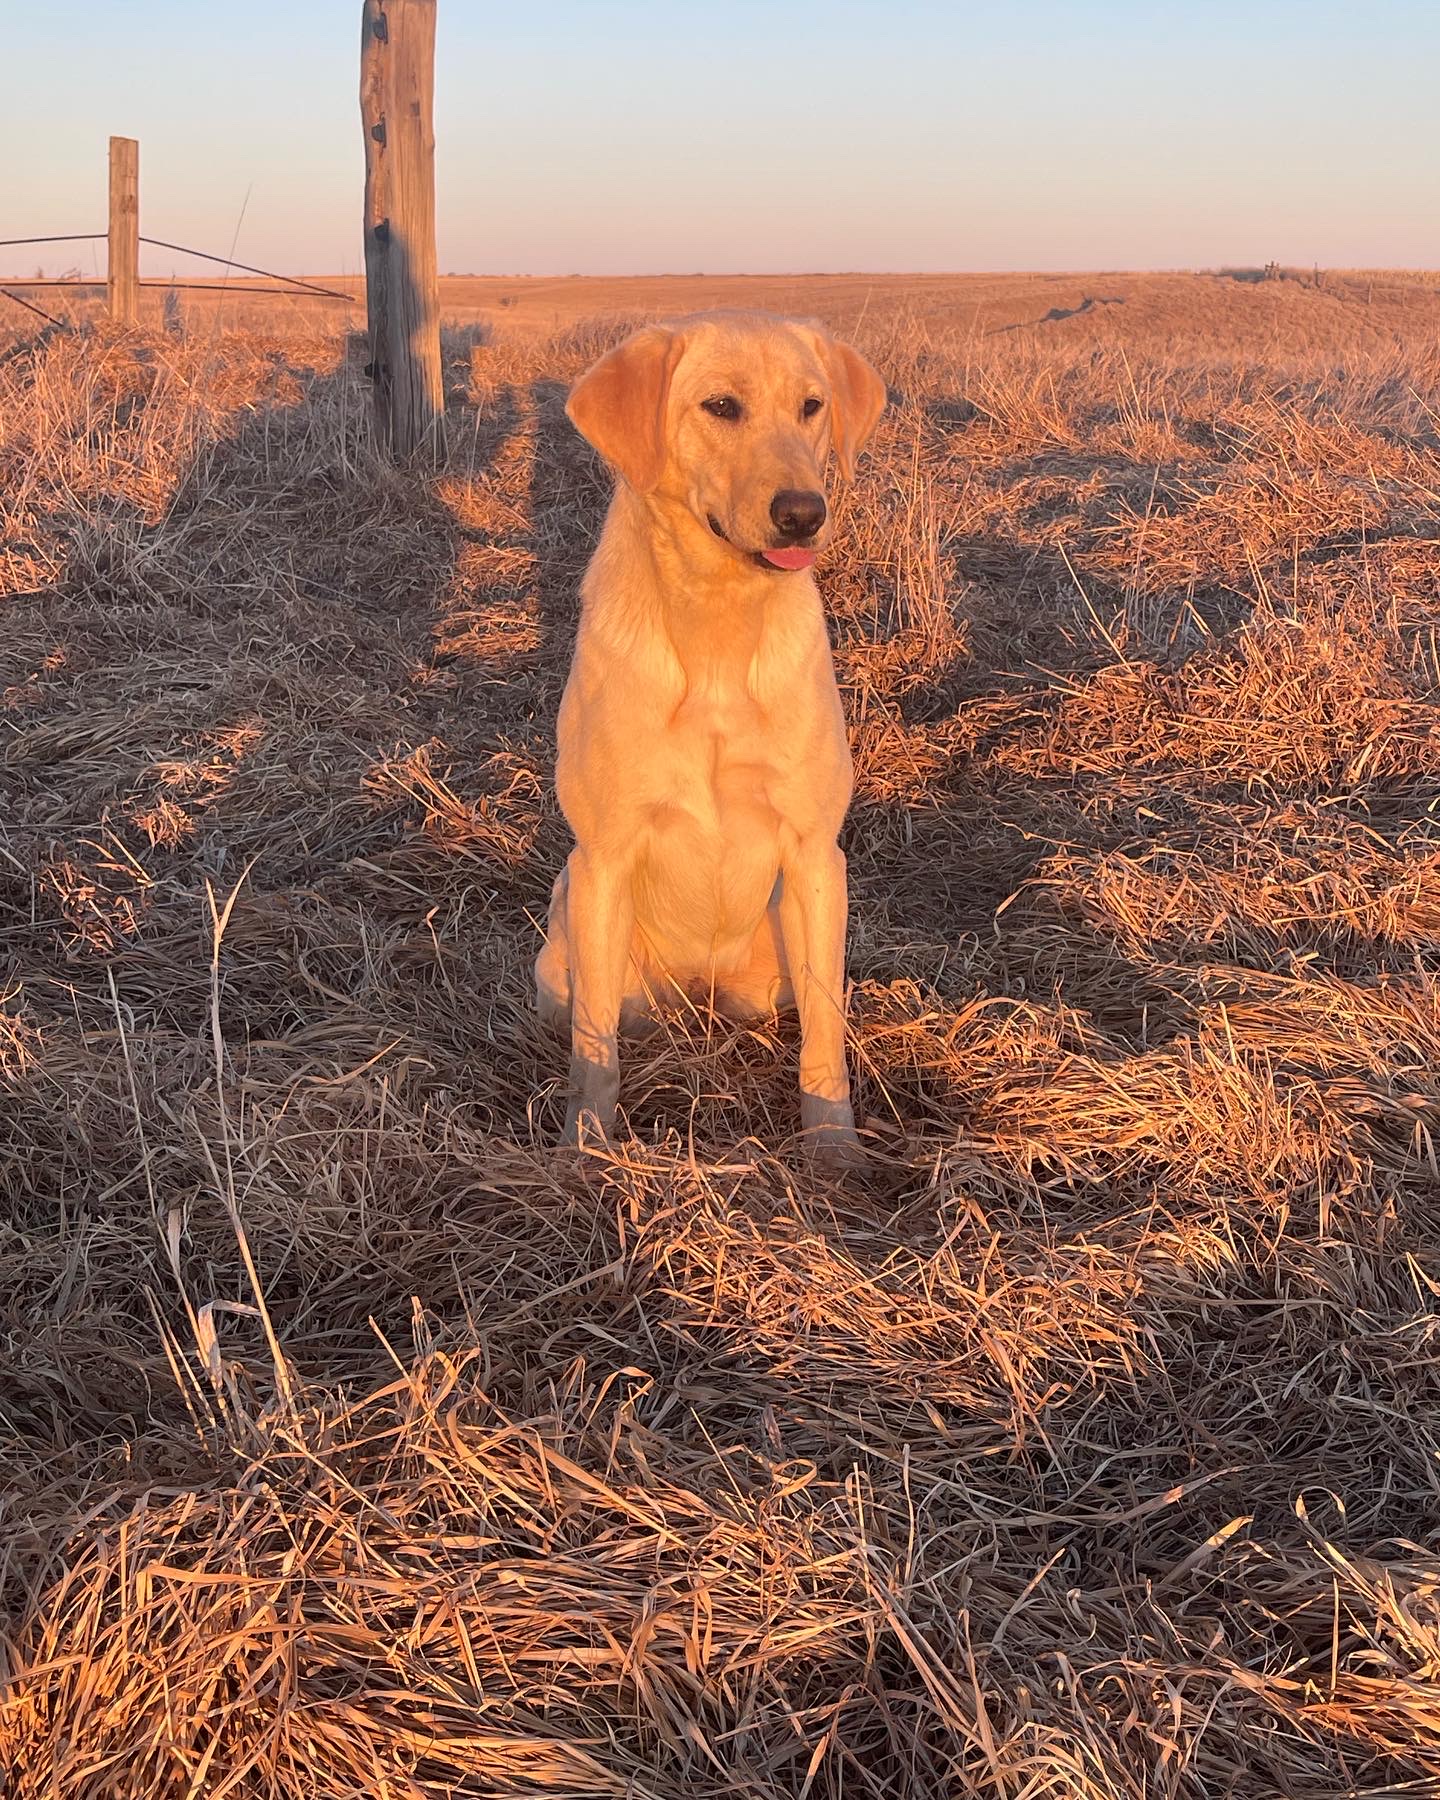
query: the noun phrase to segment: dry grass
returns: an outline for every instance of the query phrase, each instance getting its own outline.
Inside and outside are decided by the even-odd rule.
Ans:
[[[550,792],[550,730],[605,480],[562,418],[563,389],[617,322],[450,333],[450,455],[424,480],[375,466],[356,357],[334,336],[193,331],[16,342],[0,365],[0,937],[0,1328],[5,1634],[0,1760],[16,1800],[216,1796],[993,1796],[1197,1800],[1440,1794],[1440,1065],[1437,584],[1440,580],[1440,289],[1362,272],[1313,286],[1182,277],[825,286],[789,298],[859,332],[896,391],[826,576],[859,768],[852,824],[854,1039],[870,1166],[843,1187],[818,1182],[794,1154],[793,1032],[682,1019],[628,1063],[624,1154],[574,1168],[547,1154],[563,1058],[527,1010],[536,919],[566,838]],[[610,313],[616,294],[575,290],[571,312]]]

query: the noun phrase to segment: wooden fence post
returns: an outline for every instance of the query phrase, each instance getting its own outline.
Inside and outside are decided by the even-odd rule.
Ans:
[[[409,458],[416,450],[438,451],[443,413],[437,269],[434,229],[433,69],[437,0],[363,0],[360,96],[366,159],[364,238],[370,357],[377,425],[382,438],[397,459]]]
[[[132,325],[137,322],[139,285],[138,140],[112,135],[109,140],[109,191],[107,293],[109,317],[117,323]]]

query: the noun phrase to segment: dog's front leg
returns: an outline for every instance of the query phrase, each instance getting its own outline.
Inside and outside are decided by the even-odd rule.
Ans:
[[[802,1128],[821,1151],[844,1159],[858,1148],[851,1103],[845,1039],[845,944],[847,917],[846,862],[835,841],[802,840],[784,864],[780,909],[781,930],[801,1023],[800,1079]]]
[[[572,997],[571,1097],[562,1142],[573,1146],[585,1138],[604,1139],[613,1131],[619,1083],[617,1032],[633,934],[633,903],[629,867],[577,848],[568,859],[568,925]]]

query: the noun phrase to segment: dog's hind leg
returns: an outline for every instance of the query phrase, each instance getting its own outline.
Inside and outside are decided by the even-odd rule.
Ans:
[[[836,844],[816,839],[798,844],[784,871],[778,908],[786,958],[795,990],[801,1025],[800,1079],[802,1128],[817,1149],[835,1160],[851,1160],[860,1145],[854,1126],[846,1052],[845,991],[845,956],[847,898],[845,857]]]
[[[535,964],[536,1005],[539,1015],[547,1024],[562,1031],[569,1030],[572,1007],[572,984],[570,966],[568,928],[568,869],[562,868],[553,885],[544,943]]]
[[[630,972],[635,921],[630,869],[623,862],[576,847],[567,863],[566,918],[572,996],[571,1021],[571,1100],[561,1141],[569,1146],[610,1137],[614,1125],[619,1086],[618,1029]]]
[[[796,998],[788,964],[780,914],[781,881],[777,880],[767,911],[759,923],[745,960],[716,978],[715,1010],[725,1017],[742,1020],[793,1010]]]

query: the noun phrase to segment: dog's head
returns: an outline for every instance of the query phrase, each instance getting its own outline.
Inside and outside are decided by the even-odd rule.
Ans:
[[[832,447],[844,478],[852,478],[856,456],[882,412],[887,394],[881,378],[859,354],[815,325],[760,315],[718,313],[642,329],[592,367],[573,388],[567,410],[576,427],[633,489],[680,505],[736,554],[766,568],[808,568],[827,539],[829,514],[823,474]]]

